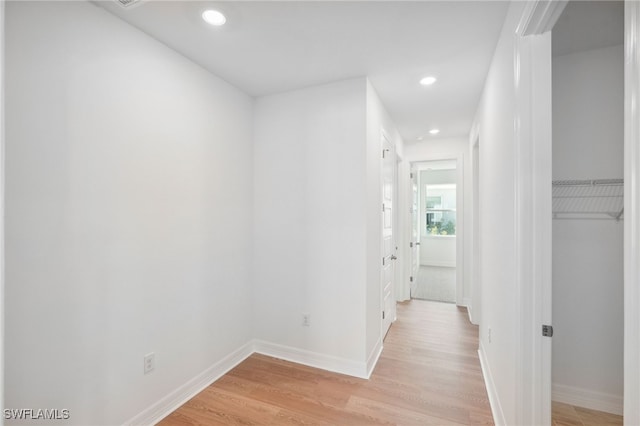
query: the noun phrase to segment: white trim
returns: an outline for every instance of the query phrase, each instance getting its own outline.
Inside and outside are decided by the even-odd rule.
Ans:
[[[366,370],[366,378],[369,379],[375,368],[382,353],[383,349],[382,339],[379,339],[370,354],[367,361]]]
[[[410,278],[413,272],[411,263],[413,254],[411,249],[408,244],[413,241],[411,209],[406,207],[412,202],[411,180],[409,176],[411,172],[411,163],[403,159],[399,165],[398,180],[398,191],[399,197],[396,209],[399,220],[398,225],[398,231],[403,237],[400,243],[399,259],[401,267],[404,269],[404,274],[403,281],[396,286],[396,302],[410,300]]]
[[[467,308],[468,316],[469,320],[472,324],[477,325],[477,322],[474,322],[472,311],[472,301],[471,297],[465,297],[463,300],[463,306]]]
[[[5,327],[5,306],[4,308],[5,294],[5,234],[4,230],[5,226],[5,52],[5,1],[1,1],[0,4],[0,410],[4,410],[4,401],[5,397],[4,386],[4,370],[5,366],[4,357]],[[0,426],[4,421],[0,420]]]
[[[536,0],[528,2],[518,27],[517,32],[520,36],[539,35],[551,30],[562,13],[569,0]]]
[[[465,170],[464,155],[461,154],[456,157],[456,194],[457,198],[456,203],[456,261],[454,266],[456,267],[456,305],[463,305],[463,300],[465,296],[464,287],[464,274],[465,276],[464,259],[465,223],[465,208],[464,195],[468,188],[466,188],[464,177]]]
[[[529,158],[531,146],[530,140],[531,134],[530,112],[531,106],[530,70],[528,43],[518,35],[514,55],[514,62],[516,94],[514,164],[515,218],[514,222],[515,248],[515,273],[514,277],[515,293],[516,319],[519,343],[514,354],[516,363],[515,380],[516,385],[514,390],[516,397],[515,418],[517,424],[535,424],[524,419],[530,416],[531,404],[528,404],[532,374],[530,370],[532,353],[530,345],[532,335],[529,324],[533,317],[531,299],[526,293],[532,289],[531,280],[532,271],[530,230],[528,226],[533,219],[533,210],[531,188],[531,182],[534,178],[531,174]],[[527,15],[534,12],[528,3],[519,28],[523,27],[522,22],[530,19]]]
[[[207,369],[140,413],[124,423],[124,425],[154,425],[170,414],[189,400],[228,372],[247,358],[254,353],[252,342],[249,342],[230,354]]]
[[[400,184],[403,161],[402,157],[398,153],[398,147],[396,143],[395,147],[396,155],[396,161],[394,175],[394,180],[395,184],[394,191],[394,208],[395,212],[393,216],[394,222],[394,235],[396,247],[398,247],[396,254],[398,258],[395,266],[394,286],[392,295],[394,302],[393,322],[395,322],[397,315],[397,308],[396,303],[398,300],[398,295],[401,291],[402,287],[409,279],[404,267],[405,263],[403,260],[404,252],[403,247],[409,243],[405,240],[405,235],[402,231],[403,219],[399,207],[404,196],[401,192],[401,188]]]
[[[640,5],[637,1],[625,1],[625,117],[624,176],[625,182],[624,207],[625,211],[624,230],[624,419],[626,425],[640,425],[640,113],[639,108],[640,92]]]
[[[623,396],[597,392],[581,388],[557,384],[553,384],[552,396],[552,400],[563,403],[618,415],[623,415]]]
[[[339,357],[277,344],[259,340],[254,340],[254,351],[261,354],[316,368],[365,379],[368,379],[367,362],[359,362]]]
[[[480,225],[479,198],[480,194],[479,179],[479,173],[480,159],[476,158],[476,147],[478,157],[480,152],[480,131],[478,123],[474,122],[470,134],[469,165],[468,173],[472,173],[470,181],[472,186],[469,190],[471,194],[471,201],[469,221],[470,229],[468,229],[468,236],[467,241],[471,246],[470,256],[468,262],[470,263],[469,268],[470,294],[464,296],[469,296],[470,301],[468,305],[470,321],[475,325],[480,325],[482,308],[480,301],[482,290],[480,267],[481,263],[480,258]]]
[[[526,5],[516,32],[514,59],[516,97],[515,164],[515,203],[516,297],[515,301],[519,314],[517,326],[519,341],[515,355],[516,363],[516,406],[515,419],[518,424],[551,424],[551,339],[541,337],[541,324],[551,324],[551,155],[552,137],[551,114],[551,33],[538,34],[549,29],[562,11],[543,1],[536,1]],[[558,7],[565,7],[558,2]]]
[[[479,358],[482,371],[487,392],[492,413],[495,426],[501,426],[507,424],[500,402],[495,385],[483,347],[482,343],[481,341],[478,351]]]

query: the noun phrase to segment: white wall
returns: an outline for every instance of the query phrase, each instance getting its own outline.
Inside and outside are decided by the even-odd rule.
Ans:
[[[72,424],[121,424],[247,342],[250,337],[250,285],[252,192],[251,151],[252,99],[146,35],[91,4],[82,2],[7,2],[6,11],[6,408],[69,408]],[[143,376],[143,355],[155,351],[157,367],[152,374]]]
[[[446,236],[427,236],[421,238],[420,253],[420,265],[446,267],[456,267],[456,237]]]
[[[462,294],[457,295],[459,304],[470,306],[471,302],[471,264],[465,260],[471,258],[471,249],[470,244],[465,244],[466,225],[471,223],[472,193],[472,184],[470,168],[468,141],[464,138],[454,138],[452,139],[436,139],[423,142],[405,144],[403,159],[405,173],[401,175],[399,185],[407,188],[411,185],[408,172],[410,163],[428,160],[459,159],[457,166],[463,185],[457,187],[458,193],[457,208],[462,210],[462,221],[457,224],[457,234],[456,240],[457,254],[456,259],[462,269],[463,274],[457,274],[457,279],[461,281],[460,286]],[[406,237],[406,241],[410,241],[410,202],[409,194],[402,204],[404,206],[401,213],[408,218],[407,226],[403,227]],[[410,250],[407,243],[404,247],[406,258],[410,257]]]
[[[468,142],[466,138],[461,137],[459,138],[435,138],[424,141],[404,144],[404,160],[414,162],[429,160],[452,159],[459,155],[463,155],[467,154],[468,148]]]
[[[420,170],[420,178],[421,190],[427,184],[455,184],[457,176],[455,168],[450,170]]]
[[[512,2],[489,70],[476,118],[481,146],[479,152],[480,174],[479,185],[482,196],[479,201],[480,219],[480,249],[481,253],[482,311],[480,321],[480,352],[494,412],[497,424],[517,424],[516,392],[518,388],[516,369],[518,361],[514,355],[518,353],[518,313],[515,308],[520,304],[515,289],[516,274],[515,195],[514,188],[515,174],[514,129],[516,100],[514,73],[515,29],[525,6],[525,2]],[[488,332],[491,327],[491,341]],[[469,153],[468,142],[466,148]]]
[[[348,363],[363,363],[365,359],[366,307],[365,301],[367,225],[362,219],[366,214],[366,79],[359,78],[260,98],[256,101],[255,118],[254,189],[254,329],[256,338],[287,347],[316,353]],[[311,314],[311,327],[302,327],[302,313]]]
[[[368,374],[381,347],[381,291],[380,286],[381,232],[380,139],[383,128],[393,143],[398,137],[395,128],[388,118],[374,90],[365,78],[357,78],[257,99],[255,116],[254,193],[254,325],[256,338],[269,343],[272,351],[285,350],[292,359],[361,376]],[[302,313],[311,314],[311,326],[302,327]]]
[[[587,395],[601,402],[617,401],[619,415],[622,409],[623,381],[623,223],[612,220],[553,220],[553,369],[554,399],[565,400],[573,394],[577,397]],[[553,179],[623,178],[623,100],[623,45],[553,57]],[[596,409],[607,409],[611,411],[614,407],[590,406]]]

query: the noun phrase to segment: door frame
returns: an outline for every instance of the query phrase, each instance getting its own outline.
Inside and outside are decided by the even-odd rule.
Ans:
[[[5,251],[5,177],[5,94],[5,0],[0,3],[0,409],[4,411],[4,367],[5,313]]]
[[[542,324],[551,324],[551,279],[552,219],[551,196],[552,171],[551,154],[552,143],[551,86],[551,29],[566,6],[566,1],[541,1],[535,0],[526,4],[516,31],[516,51],[514,57],[516,95],[515,164],[515,195],[516,299],[519,315],[518,319],[519,343],[516,358],[516,416],[517,424],[551,424],[551,338],[541,336]]]
[[[624,124],[625,128],[624,155],[624,209],[625,213],[624,224],[624,414],[624,424],[640,424],[640,221],[640,114],[638,107],[640,96],[640,2],[626,0],[625,5],[625,34],[624,39],[625,61],[625,95]]]
[[[471,275],[470,298],[471,302],[468,306],[468,312],[471,323],[475,325],[479,325],[482,314],[481,293],[482,294],[481,269],[480,230],[480,175],[479,171],[480,167],[480,136],[478,127],[475,125],[471,132],[471,156],[469,167],[471,175],[471,189],[470,224],[467,241],[471,246],[471,255],[469,259],[470,265],[469,270]]]
[[[402,248],[405,243],[405,236],[401,231],[401,226],[402,220],[401,215],[400,202],[403,197],[399,184],[403,161],[403,158],[396,146],[395,154],[394,187],[394,202],[395,214],[393,220],[393,229],[396,248],[396,253],[398,260],[395,264],[393,298],[394,302],[393,323],[397,318],[397,306],[400,283],[404,282],[405,272],[402,261],[402,257],[403,253]]]
[[[417,282],[420,264],[420,219],[419,221],[420,209],[419,207],[420,199],[418,172],[413,163],[409,163],[408,199],[409,211],[408,219],[409,229],[409,246],[408,250],[407,263],[409,270],[409,279],[407,283],[409,289],[407,300],[410,300]]]
[[[516,271],[517,303],[520,313],[519,321],[520,343],[517,358],[517,419],[519,424],[551,424],[551,362],[550,339],[541,338],[541,325],[551,320],[551,171],[551,68],[550,31],[566,5],[566,1],[550,1],[534,0],[525,6],[516,34],[517,41],[514,66],[516,70],[516,151],[515,159],[516,181]],[[640,101],[640,2],[625,0],[625,49],[624,173],[625,208],[624,239],[624,424],[640,424],[640,113],[637,106]]]
[[[464,291],[464,269],[465,216],[464,195],[466,190],[465,185],[464,172],[464,159],[462,154],[458,153],[431,155],[409,160],[409,170],[415,164],[432,161],[452,160],[456,160],[456,303],[457,306],[468,306],[469,298]],[[405,265],[405,270],[410,269],[410,254],[404,259]],[[404,227],[411,232],[412,224],[410,220]],[[410,192],[411,179],[407,179],[405,183]],[[409,253],[409,247],[407,246],[404,251]],[[406,208],[410,210],[408,202]],[[422,234],[419,232],[419,239]],[[420,195],[422,192],[419,187]]]

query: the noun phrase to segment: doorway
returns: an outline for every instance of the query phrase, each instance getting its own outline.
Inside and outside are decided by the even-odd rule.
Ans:
[[[520,195],[518,235],[520,242],[518,257],[521,272],[517,282],[521,297],[521,362],[528,367],[522,369],[520,381],[533,384],[523,388],[519,396],[525,408],[530,400],[534,409],[521,414],[535,423],[549,423],[551,419],[551,400],[570,402],[576,407],[593,407],[599,411],[621,411],[622,401],[630,395],[619,393],[620,384],[610,387],[608,368],[615,366],[622,367],[622,355],[602,358],[600,352],[578,347],[622,334],[622,326],[611,328],[611,317],[604,311],[613,312],[610,302],[627,282],[628,276],[618,288],[614,283],[616,267],[606,267],[581,278],[582,272],[610,257],[620,247],[607,250],[604,256],[594,256],[613,234],[600,232],[601,223],[595,217],[603,213],[594,197],[572,187],[590,181],[589,194],[606,179],[625,174],[624,191],[631,190],[626,179],[633,177],[622,165],[622,152],[630,148],[621,131],[624,123],[634,123],[627,100],[623,102],[624,47],[619,62],[611,57],[602,61],[604,51],[623,47],[624,35],[617,43],[594,45],[594,35],[604,34],[610,21],[601,15],[594,20],[591,12],[611,6],[617,7],[617,23],[612,26],[621,35],[625,16],[623,2],[568,2],[558,2],[544,8],[535,4],[525,10],[519,31],[518,51],[523,53],[514,60],[521,66],[518,113],[529,115],[519,133],[517,187]],[[611,66],[618,68],[617,87],[602,89],[601,84],[610,84]],[[628,343],[626,335],[616,344],[599,344],[598,349],[619,349]],[[573,17],[561,16],[566,5],[565,13],[573,7],[594,7],[589,11],[576,11]],[[599,365],[585,369],[580,363],[593,354]],[[573,355],[559,362],[558,349],[571,347]],[[558,46],[564,30],[570,49],[564,52]],[[587,316],[579,315],[583,304],[588,304],[595,301]],[[588,220],[593,224],[576,233],[572,232]],[[606,221],[622,219],[606,210]],[[562,19],[573,24],[573,29],[563,30]],[[574,286],[595,278],[600,283]],[[620,99],[611,103],[609,97],[615,92]],[[597,238],[587,245],[582,237]],[[569,279],[565,279],[567,270],[575,271]],[[603,290],[606,297],[592,295]],[[623,251],[628,259],[628,244]],[[528,19],[537,13],[539,19]],[[622,374],[624,383],[629,375]],[[617,312],[622,317],[622,305]],[[626,348],[619,353],[629,354]]]
[[[457,303],[457,265],[458,195],[458,175],[456,159],[417,162],[412,165],[412,234],[413,238],[412,269],[412,276],[410,294],[412,299],[428,300],[449,303]]]
[[[566,417],[567,412],[580,415],[593,410],[605,413],[597,414],[602,420],[607,412],[607,424],[622,424],[624,374],[623,370],[624,288],[623,268],[624,112],[624,3],[620,1],[569,2],[552,29],[552,282],[552,312],[554,331],[552,354],[552,382],[553,418]]]

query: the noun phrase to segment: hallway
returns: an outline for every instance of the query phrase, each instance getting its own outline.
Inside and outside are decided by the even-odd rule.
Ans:
[[[449,304],[415,300],[398,304],[398,317],[386,338],[383,352],[371,379],[367,381],[254,354],[165,419],[160,424],[164,426],[227,424],[373,424],[432,425],[493,424],[492,417],[477,354],[478,329],[469,323],[466,309]]]

